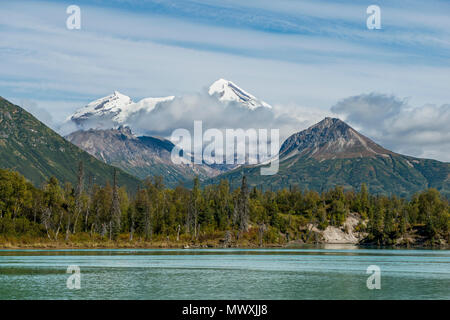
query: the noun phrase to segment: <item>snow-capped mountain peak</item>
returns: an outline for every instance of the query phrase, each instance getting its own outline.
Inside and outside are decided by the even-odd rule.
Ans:
[[[128,125],[132,126],[132,122],[142,113],[151,113],[160,104],[174,100],[175,96],[145,98],[135,103],[130,97],[115,90],[112,94],[95,100],[74,112],[65,122],[67,129],[61,129],[62,131],[67,130],[73,130],[73,124],[75,124],[77,129],[105,129],[116,128],[121,125]],[[211,96],[216,98],[225,104],[234,102],[241,106],[250,110],[254,110],[261,107],[268,108],[272,108],[269,104],[257,98],[244,90],[231,81],[223,79],[219,79],[210,86],[208,93]]]
[[[95,116],[100,116],[111,115],[115,116],[128,106],[133,103],[132,99],[128,96],[124,95],[117,91],[114,91],[113,94],[97,99],[89,103],[85,106],[77,110],[70,118],[72,120],[76,122],[83,121]]]
[[[225,102],[238,102],[252,110],[261,107],[272,108],[269,104],[257,98],[239,87],[231,81],[224,79],[219,79],[210,86],[208,91],[209,95],[218,97],[220,101]]]
[[[79,109],[67,119],[83,127],[89,120],[95,120],[87,125],[89,126],[87,127],[102,128],[106,123],[108,128],[112,124],[118,125],[125,124],[131,115],[143,110],[146,112],[152,111],[158,103],[173,100],[174,96],[155,98],[145,98],[135,103],[131,98],[115,90],[112,94],[95,100],[89,103],[85,106]]]
[[[149,112],[155,109],[156,105],[159,103],[173,100],[176,97],[172,96],[164,97],[152,98],[154,97],[145,98],[135,103],[130,104],[125,108],[116,116],[116,120],[120,123],[125,123],[126,121],[131,115],[143,110],[146,112]]]

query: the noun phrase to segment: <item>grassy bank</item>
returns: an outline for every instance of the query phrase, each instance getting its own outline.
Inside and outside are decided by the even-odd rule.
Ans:
[[[50,239],[47,237],[35,237],[23,236],[19,237],[7,236],[0,236],[0,249],[76,249],[129,248],[210,248],[239,247],[240,248],[256,248],[260,247],[260,241],[250,233],[244,235],[237,239],[235,238],[226,245],[223,239],[225,235],[222,231],[215,233],[202,235],[195,239],[188,235],[180,235],[178,239],[174,236],[169,237],[155,236],[150,239],[145,239],[144,237],[136,236],[130,241],[130,234],[120,234],[117,240],[110,240],[106,237],[102,237],[96,234],[82,233],[69,236],[68,240],[65,240],[65,235],[61,235],[56,239]],[[280,240],[276,242],[263,242],[262,247],[283,247],[289,243]]]
[[[234,239],[228,244],[224,244],[224,235],[221,233],[201,236],[197,239],[193,239],[189,236],[185,235],[180,235],[179,239],[168,237],[154,237],[150,239],[139,237],[130,240],[128,234],[122,234],[116,241],[96,235],[91,236],[88,234],[84,233],[71,236],[66,242],[65,237],[61,236],[57,240],[41,237],[10,237],[0,236],[0,249],[105,249],[186,249],[209,248],[295,248],[303,245],[342,244],[356,245],[371,248],[421,248],[450,249],[448,243],[435,244],[420,242],[399,243],[395,245],[387,246],[379,246],[373,243],[329,243],[323,240],[313,240],[309,241],[295,240],[287,241],[279,239],[279,241],[273,242],[264,242],[261,244],[257,239],[244,235],[239,240]]]

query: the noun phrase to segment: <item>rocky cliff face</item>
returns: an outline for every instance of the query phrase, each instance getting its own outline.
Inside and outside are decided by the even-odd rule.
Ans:
[[[153,176],[162,176],[166,184],[171,187],[175,186],[180,182],[189,182],[197,175],[202,179],[218,175],[218,171],[207,166],[187,164],[177,165],[172,162],[171,157],[171,152],[174,145],[166,139],[154,137],[137,137],[133,135],[130,128],[122,126],[116,129],[77,131],[67,136],[66,139],[78,146],[103,162],[114,165],[142,179]]]
[[[356,213],[350,213],[346,219],[342,227],[329,226],[324,230],[320,230],[315,226],[310,223],[307,227],[309,231],[314,232],[318,234],[318,239],[320,243],[331,244],[357,244],[367,236],[367,233],[361,232],[356,231],[356,227],[359,223],[366,224],[366,221],[363,221],[360,215]]]

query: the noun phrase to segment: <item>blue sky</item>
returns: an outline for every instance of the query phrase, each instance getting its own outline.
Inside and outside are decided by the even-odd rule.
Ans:
[[[305,121],[297,129],[337,110],[346,110],[339,102],[356,96],[371,97],[372,93],[389,96],[395,101],[402,101],[397,117],[414,114],[435,108],[427,114],[447,115],[450,101],[450,1],[294,1],[290,0],[220,1],[149,1],[1,1],[0,9],[0,95],[22,105],[53,126],[90,101],[118,90],[136,100],[150,96],[184,95],[202,90],[218,78],[226,78],[274,106],[281,112],[288,112]],[[391,112],[383,124],[386,130],[376,132],[352,115],[347,115],[354,126],[396,150],[416,155],[449,160],[448,131],[447,127],[427,129],[426,139],[397,137],[389,140],[388,123],[393,123]],[[381,7],[381,30],[367,30],[366,25],[366,7],[375,3]],[[81,30],[67,30],[65,24],[67,18],[66,9],[71,3],[81,7]],[[377,105],[370,102],[368,112],[376,112]],[[425,141],[419,148],[411,148],[418,140]],[[425,128],[421,122],[416,128]],[[402,133],[414,131],[413,127]],[[429,123],[437,122],[431,117]]]

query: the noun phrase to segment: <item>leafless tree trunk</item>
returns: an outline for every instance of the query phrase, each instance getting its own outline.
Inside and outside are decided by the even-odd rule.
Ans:
[[[266,229],[266,227],[264,223],[261,223],[259,226],[259,246],[262,247],[263,245],[263,239],[264,233]]]
[[[102,223],[101,228],[101,235],[102,237],[106,235],[108,230],[107,231],[107,227],[105,223]]]
[[[129,220],[130,225],[130,229],[129,240],[131,241],[133,240],[134,228],[134,211],[130,211],[130,222]]]
[[[200,234],[200,224],[195,225],[197,226],[196,229],[196,235],[195,239],[197,240]]]
[[[81,211],[81,198],[83,190],[84,170],[82,161],[79,162],[78,180],[76,192],[75,207],[75,219],[73,227],[73,232],[75,235],[76,231],[76,227],[79,215],[80,215]]]
[[[71,216],[70,212],[67,212],[68,217],[67,222],[66,232],[65,241],[68,241],[69,237],[70,230]]]
[[[93,196],[93,186],[92,175],[90,175],[89,178],[89,193],[88,202],[86,207],[85,218],[85,232],[89,231],[88,230],[88,220],[90,213],[90,209],[91,203]]]
[[[224,243],[224,248],[226,248],[230,246],[231,244],[232,239],[232,235],[230,231],[228,229],[225,234]]]
[[[149,196],[147,194],[146,203],[146,208],[144,224],[145,223],[144,229],[145,233],[145,239],[148,240],[152,240],[152,235],[153,233],[151,212]]]
[[[92,238],[94,229],[96,225],[94,222],[91,226],[90,235],[91,239]]]
[[[88,208],[86,208],[85,217],[85,232],[89,231],[88,230],[88,220],[90,211],[89,210],[89,205],[88,203]]]
[[[180,225],[178,225],[177,230],[177,239],[176,237],[177,243],[179,241],[180,229],[181,229]]]
[[[197,239],[198,235],[198,227],[197,220],[198,218],[196,213],[194,211],[194,238]]]
[[[110,230],[110,239],[114,238],[115,239],[116,239],[120,232],[121,224],[121,212],[118,192],[117,179],[117,171],[114,167],[114,176],[113,181],[114,179],[113,194],[113,199],[111,211]]]
[[[58,238],[59,232],[61,228],[63,215],[61,212],[60,217],[57,229],[55,233],[55,240],[59,239]]]
[[[234,223],[238,222],[239,228],[239,232],[238,239],[241,233],[248,231],[249,225],[249,195],[247,183],[245,174],[242,179],[242,183],[241,190],[235,205],[235,210],[233,213],[233,217]]]
[[[46,208],[42,215],[42,221],[45,227],[47,234],[48,238],[51,239],[50,233],[49,231],[50,225],[51,212],[49,208]]]

